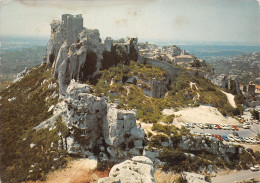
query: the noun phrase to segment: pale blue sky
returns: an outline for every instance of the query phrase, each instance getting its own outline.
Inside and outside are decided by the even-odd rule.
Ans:
[[[138,0],[132,1],[123,0],[113,1],[50,1],[43,0],[33,1],[26,1],[0,0],[0,34],[25,35],[50,35],[50,28],[49,24],[52,19],[60,19],[62,13],[78,14],[82,14],[84,18],[84,27],[99,29],[102,37],[110,36],[116,38],[131,36],[138,37],[143,40],[179,41],[182,40],[190,41],[231,42],[242,44],[255,44],[260,45],[260,8],[258,0],[148,0],[142,1]]]

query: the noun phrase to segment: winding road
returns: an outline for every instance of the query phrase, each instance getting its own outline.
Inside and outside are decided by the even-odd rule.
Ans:
[[[241,171],[237,171],[239,172],[229,174],[227,175],[217,176],[211,179],[212,181],[212,183],[224,183],[222,182],[228,183],[232,183],[236,181],[241,182],[244,180],[248,180],[252,178],[255,178],[256,180],[260,180],[260,171],[256,171],[254,172],[250,170],[243,170]]]

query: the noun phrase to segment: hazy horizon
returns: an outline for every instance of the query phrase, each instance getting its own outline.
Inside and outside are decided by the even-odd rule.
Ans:
[[[129,36],[134,37],[138,37],[140,41],[157,42],[171,42],[174,44],[220,44],[260,46],[260,6],[256,0],[191,0],[159,0],[129,1],[125,0],[109,1],[65,1],[61,0],[57,1],[24,1],[0,0],[0,35],[11,36],[39,36],[48,38],[50,34],[50,22],[54,19],[61,19],[61,15],[65,13],[76,14],[82,14],[84,21],[84,27],[99,29],[101,38],[103,39],[108,36],[116,39]]]

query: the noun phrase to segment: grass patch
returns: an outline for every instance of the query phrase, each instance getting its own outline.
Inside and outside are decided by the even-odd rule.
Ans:
[[[43,166],[39,166],[39,171],[33,173],[29,179],[33,179],[43,177],[46,172],[50,170],[49,167],[53,164],[46,151],[49,145],[49,139],[54,139],[54,132],[44,131],[40,131],[34,134],[30,132],[32,128],[36,126],[41,122],[49,118],[52,114],[52,112],[47,112],[50,106],[57,103],[58,98],[51,98],[50,100],[46,100],[46,98],[51,96],[55,90],[58,94],[58,87],[56,88],[48,89],[48,84],[52,81],[50,68],[48,71],[46,65],[42,65],[31,70],[30,73],[18,82],[11,84],[9,88],[4,89],[0,94],[2,98],[0,114],[1,118],[0,127],[0,137],[1,141],[0,144],[1,154],[0,152],[1,165],[0,169],[3,182],[20,182],[26,180],[29,171],[32,165],[36,164],[35,166],[42,163],[47,163]],[[31,139],[42,145],[30,148],[31,141],[27,139]],[[17,98],[11,102],[7,99],[15,97]],[[58,153],[57,150],[54,154]]]

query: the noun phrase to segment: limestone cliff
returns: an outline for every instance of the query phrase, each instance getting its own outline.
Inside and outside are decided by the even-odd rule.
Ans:
[[[86,84],[80,84],[71,79],[71,82],[67,88],[66,93],[61,102],[57,104],[53,113],[53,117],[43,122],[34,129],[39,130],[45,128],[51,129],[56,128],[55,123],[60,115],[63,121],[68,129],[68,133],[65,134],[59,133],[61,139],[60,144],[60,148],[67,150],[68,153],[84,156],[95,155],[103,159],[109,159],[122,158],[135,155],[140,155],[142,152],[145,134],[143,129],[139,126],[136,125],[136,110],[127,110],[117,109],[117,104],[111,103],[104,97],[97,97],[91,93],[91,87]]]
[[[53,21],[51,24],[51,33],[49,41],[46,48],[47,52],[46,59],[44,62],[52,66],[53,70],[53,77],[58,79],[60,87],[60,94],[65,95],[67,86],[69,85],[71,79],[74,79],[78,81],[85,81],[88,79],[93,79],[97,75],[98,71],[107,65],[110,66],[117,63],[102,63],[105,62],[110,62],[106,59],[109,56],[116,60],[115,55],[124,56],[124,62],[128,63],[130,59],[137,60],[138,55],[137,38],[129,38],[126,43],[121,43],[113,44],[113,40],[111,38],[107,38],[103,44],[101,41],[99,30],[96,29],[92,30],[83,27],[83,19],[81,14],[75,16],[68,14],[62,14],[62,21]],[[105,58],[102,57],[106,51]]]

